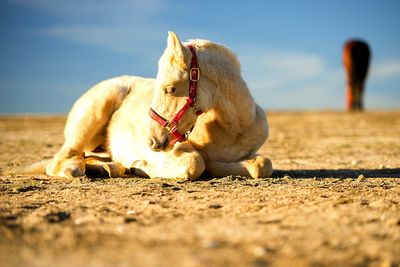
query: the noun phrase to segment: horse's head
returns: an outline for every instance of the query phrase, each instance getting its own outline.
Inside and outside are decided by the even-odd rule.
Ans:
[[[150,125],[149,145],[153,151],[167,150],[171,149],[176,141],[182,142],[186,140],[188,134],[193,127],[197,119],[196,112],[196,104],[195,102],[197,83],[200,73],[197,64],[196,53],[193,48],[190,48],[183,45],[175,33],[169,31],[167,46],[159,61],[158,70],[150,112],[150,117],[153,119]],[[196,60],[193,64],[193,58]]]

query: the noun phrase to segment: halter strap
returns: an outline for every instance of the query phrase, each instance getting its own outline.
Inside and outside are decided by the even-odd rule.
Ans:
[[[177,125],[182,118],[190,107],[195,107],[195,113],[198,117],[203,112],[195,106],[195,102],[197,94],[197,83],[200,78],[200,70],[198,66],[196,51],[192,45],[188,45],[192,55],[190,68],[189,73],[189,93],[184,106],[179,110],[171,121],[167,120],[157,113],[154,109],[150,108],[149,112],[149,116],[163,127],[167,129],[169,133],[173,135],[176,138],[169,143],[173,145],[177,142],[182,142],[186,141],[194,126],[187,132],[183,134],[180,133],[177,128]]]

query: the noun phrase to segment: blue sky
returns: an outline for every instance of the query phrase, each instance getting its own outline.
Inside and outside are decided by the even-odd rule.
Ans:
[[[158,59],[165,47],[168,30],[175,31],[181,39],[200,38],[212,40],[230,47],[240,58],[243,74],[256,101],[267,110],[302,109],[306,110],[329,109],[343,109],[345,78],[341,60],[343,42],[350,38],[362,38],[370,44],[372,51],[372,62],[366,87],[366,108],[371,109],[400,108],[400,1],[345,0],[327,1],[323,0],[307,1],[284,0],[270,1],[215,1],[141,0],[0,0],[0,113],[66,113],[78,97],[95,83],[111,77],[126,74],[155,77]]]

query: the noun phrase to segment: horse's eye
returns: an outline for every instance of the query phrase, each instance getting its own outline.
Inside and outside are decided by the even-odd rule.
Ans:
[[[168,87],[164,88],[165,95],[166,94],[171,94],[175,92],[176,88],[174,87]]]

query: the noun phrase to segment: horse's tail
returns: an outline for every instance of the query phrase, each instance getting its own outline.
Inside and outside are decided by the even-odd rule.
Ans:
[[[53,160],[51,159],[46,159],[32,164],[28,166],[20,168],[20,169],[15,172],[17,174],[45,174],[46,172],[46,166]]]

